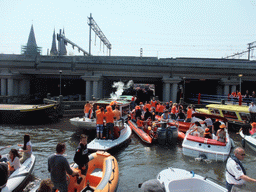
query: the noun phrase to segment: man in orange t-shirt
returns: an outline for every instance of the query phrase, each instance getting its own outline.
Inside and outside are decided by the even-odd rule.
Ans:
[[[112,108],[111,106],[108,106],[106,107],[107,111],[104,115],[104,116],[106,123],[106,127],[107,135],[106,133],[107,139],[109,139],[109,138],[113,140],[114,138],[113,132],[114,130],[114,118],[115,114],[113,113]],[[110,130],[110,136],[108,135],[109,133]]]
[[[187,122],[191,122],[192,116],[192,110],[190,106],[188,106],[187,115],[186,123]]]
[[[104,108],[102,107],[101,109],[97,110],[96,115],[96,134],[98,139],[102,139],[103,137],[103,131],[104,125],[103,127],[104,121]]]

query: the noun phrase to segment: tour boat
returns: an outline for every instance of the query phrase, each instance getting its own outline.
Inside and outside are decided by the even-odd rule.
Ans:
[[[9,177],[6,185],[2,190],[1,192],[6,192],[21,191],[29,177],[32,173],[33,172],[36,159],[34,155],[32,154],[30,158],[28,158],[22,165],[21,163],[21,167],[13,172]],[[3,157],[8,157],[8,155],[3,155]]]
[[[157,175],[157,179],[164,187],[166,192],[176,192],[180,191],[193,192],[197,191],[204,192],[227,192],[227,189],[205,177],[199,175],[194,173],[193,171],[188,171],[183,169],[175,168],[168,168],[163,170]]]
[[[16,123],[22,121],[27,121],[25,120],[34,121],[40,120],[43,118],[52,116],[56,116],[58,115],[57,111],[58,105],[56,104],[44,104],[32,105],[26,104],[28,105],[12,104],[1,104],[0,107],[0,122],[5,123]]]
[[[202,108],[196,109],[196,112],[207,114],[212,114],[217,115],[221,117],[225,117],[228,120],[230,129],[236,132],[238,132],[241,127],[244,123],[245,120],[249,120],[250,119],[249,108],[248,106],[230,105],[212,104],[208,104],[210,105],[206,105],[206,108]]]
[[[99,151],[97,150],[104,151],[108,151],[124,145],[128,143],[130,139],[132,132],[130,127],[125,123],[123,125],[122,121],[116,121],[115,124],[114,131],[116,127],[118,127],[120,131],[119,137],[113,140],[109,139],[105,140],[106,139],[98,139],[96,138],[90,142],[87,146],[87,148],[91,151]]]
[[[243,138],[242,143],[243,141],[243,145],[245,148],[245,144],[249,146],[252,150],[256,151],[256,133],[255,133],[252,135],[245,135],[242,130],[239,132],[241,137]]]
[[[229,136],[228,132],[225,128],[226,134],[226,143],[215,140],[217,139],[210,139],[202,137],[194,136],[190,135],[190,131],[187,131],[187,132],[184,139],[182,144],[183,152],[184,155],[203,159],[221,161],[225,161],[228,157],[229,156],[232,145],[232,141],[230,137]],[[217,137],[213,135],[213,138]]]
[[[115,157],[104,151],[97,151],[97,152],[90,154],[89,157],[88,170],[86,176],[81,174],[81,172],[78,168],[77,164],[74,163],[70,165],[72,170],[80,172],[78,178],[77,176],[73,177],[69,175],[67,175],[68,185],[68,191],[71,192],[77,191],[78,192],[113,192],[117,190],[119,178],[119,170],[117,161]],[[36,192],[39,186],[37,186],[30,192]]]
[[[105,110],[108,105],[113,106],[118,106],[121,113],[121,115],[123,119],[127,119],[130,108],[130,102],[126,100],[122,99],[118,100],[108,99],[103,99],[105,100],[100,100],[93,103],[93,109],[94,113],[97,109],[97,105],[100,109],[102,106]],[[75,117],[70,119],[70,123],[75,126],[79,128],[81,128],[89,130],[95,129],[96,131],[96,121],[95,114],[91,114],[91,116],[90,118],[84,117]]]

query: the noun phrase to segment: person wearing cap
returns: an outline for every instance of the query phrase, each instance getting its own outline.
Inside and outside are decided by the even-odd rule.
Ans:
[[[219,127],[219,129],[216,134],[217,138],[217,141],[224,142],[225,144],[226,140],[226,133],[225,128],[226,128],[225,124],[221,124]]]
[[[256,122],[256,107],[254,103],[255,102],[251,102],[251,105],[249,106],[250,120],[251,124],[253,122]]]
[[[250,178],[250,177],[246,175],[246,171],[241,161],[244,160],[245,156],[245,152],[243,148],[239,147],[236,147],[234,151],[234,155],[232,155],[228,158],[226,166],[226,171],[225,175],[226,179],[226,188],[227,188],[229,192],[231,191],[233,192],[237,191],[242,191],[248,189],[249,186],[245,186],[246,182],[256,182],[256,179]],[[250,191],[254,191],[252,190],[247,190]]]
[[[204,134],[204,138],[212,139],[212,134],[210,132],[209,128],[206,128]]]

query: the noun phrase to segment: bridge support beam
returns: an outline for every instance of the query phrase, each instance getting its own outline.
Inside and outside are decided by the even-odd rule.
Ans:
[[[222,78],[221,81],[221,82],[224,86],[223,93],[224,96],[229,96],[227,95],[233,93],[231,92],[236,92],[237,88],[237,85],[239,85],[239,83],[238,79],[233,78],[233,79]]]
[[[170,100],[174,102],[177,102],[178,83],[182,81],[181,80],[179,77],[167,78],[169,77],[163,77],[162,81],[163,81],[164,84],[163,89],[164,87],[163,92],[163,101],[165,102],[169,102]]]
[[[87,76],[87,74],[83,75],[85,76],[81,76],[82,79],[86,81],[86,90],[85,97],[87,101],[94,99],[92,98],[98,99],[102,98],[102,88],[103,90],[102,83],[102,76]]]

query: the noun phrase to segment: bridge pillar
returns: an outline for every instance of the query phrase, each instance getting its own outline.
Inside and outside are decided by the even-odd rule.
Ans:
[[[1,96],[6,96],[7,92],[6,94],[7,86],[7,79],[2,78],[1,81]]]
[[[182,80],[178,77],[175,77],[171,78],[163,77],[163,79],[162,79],[164,84],[163,89],[164,87],[163,92],[163,101],[165,102],[169,102],[170,100],[174,102],[177,102],[178,83]]]
[[[80,78],[82,78],[82,79],[86,81],[86,94],[85,92],[86,100],[88,101],[92,99],[92,96],[96,98],[96,99],[101,98],[102,92],[102,77],[101,75],[97,76],[87,76],[86,74]]]
[[[229,96],[227,95],[232,93],[232,92],[236,92],[236,88],[238,84],[239,86],[239,82],[238,80],[234,78],[232,79],[223,78],[222,77],[221,82],[224,86],[224,87],[223,95],[225,96]],[[231,87],[231,92],[230,90],[230,85]]]
[[[13,78],[9,78],[8,81],[8,86],[7,95],[10,96],[14,96],[14,79]]]
[[[30,94],[30,81],[27,79],[22,79],[19,83],[19,94],[22,95],[26,95]]]

